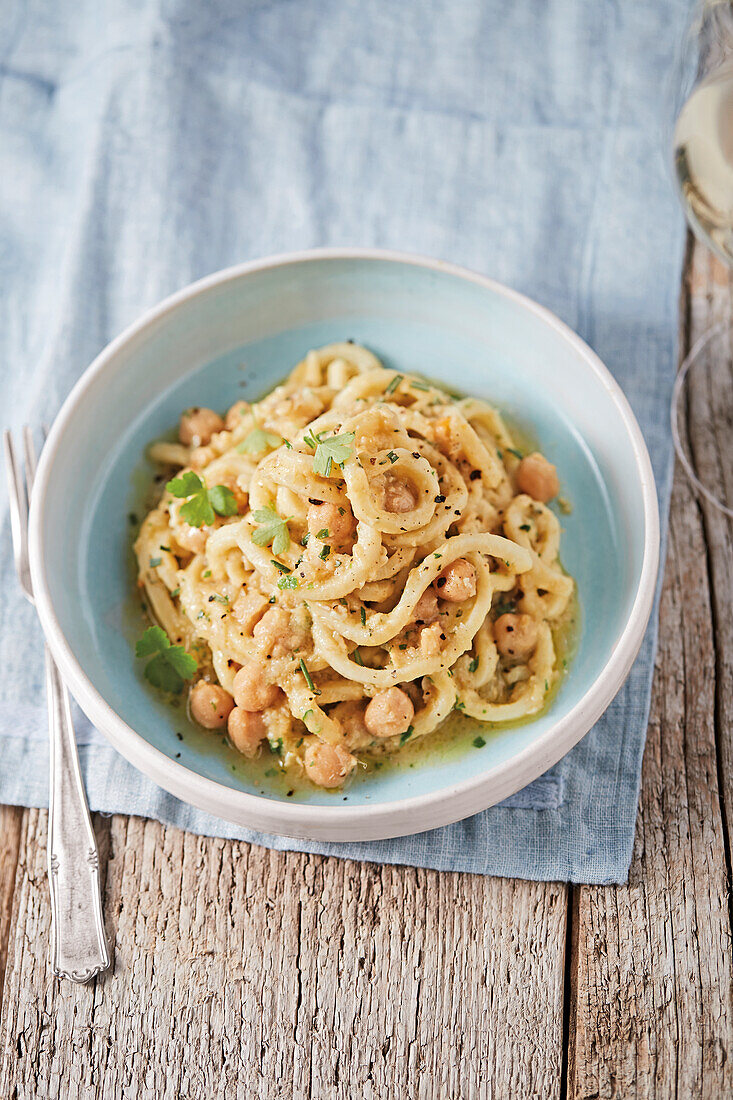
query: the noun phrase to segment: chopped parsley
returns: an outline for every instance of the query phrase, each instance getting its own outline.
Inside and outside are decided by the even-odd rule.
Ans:
[[[469,672],[473,673],[477,671],[479,663],[478,657],[474,657],[469,664],[468,668]]]
[[[281,445],[283,441],[282,437],[274,433],[267,431],[257,425],[236,448],[238,452],[242,453],[259,454],[269,449],[275,449]]]
[[[324,544],[320,552],[319,556],[322,560],[326,560],[330,554],[331,548],[329,544]]]
[[[389,451],[387,456],[392,464],[398,461],[398,455],[393,451]]]
[[[208,490],[202,479],[192,471],[189,470],[167,482],[166,488],[174,497],[186,500],[180,509],[181,518],[191,526],[198,527],[214,524],[215,513],[224,516],[230,516],[238,513],[236,498],[230,488],[223,485],[216,485]]]
[[[454,709],[458,711],[465,711],[465,702],[458,700],[454,704]]]
[[[329,528],[324,528],[319,531],[316,536],[320,541],[329,537]]]
[[[180,645],[173,646],[164,630],[158,626],[150,626],[136,643],[136,658],[151,658],[146,664],[144,673],[149,682],[162,690],[174,693],[181,693],[185,681],[192,678],[198,667],[197,661]]]
[[[291,575],[287,576],[284,576],[279,579],[277,583],[279,589],[283,590],[288,589],[296,589],[300,586],[297,578]]]
[[[520,460],[523,458],[522,452],[517,449],[509,446],[506,450]]]
[[[364,607],[363,606],[360,610],[360,614],[362,626],[366,626],[366,612]]]
[[[158,556],[159,557],[151,557],[149,560],[149,566],[152,568],[156,568],[162,564],[162,558]]]
[[[404,376],[400,374],[396,374],[392,379],[389,384],[384,391],[386,395],[390,395],[395,392],[399,385],[404,380]]]
[[[303,658],[301,658],[299,662],[300,668],[306,681],[308,687],[311,691],[316,696],[321,694],[320,690],[315,688],[311,675]]]
[[[403,732],[400,736],[400,740],[399,744],[402,746],[407,742],[414,732],[414,728],[411,724],[407,730]]]
[[[362,659],[358,648],[356,648],[352,654],[353,659],[356,664],[361,667],[364,667],[364,663]]]
[[[276,569],[282,573],[289,574],[293,571],[289,567],[278,561],[271,559],[271,563]]]
[[[258,525],[252,536],[253,542],[259,546],[271,545],[274,553],[279,555],[285,553],[290,545],[290,538],[287,520],[282,518],[272,506],[267,506],[253,511],[253,517]]]
[[[531,529],[531,525],[529,524],[522,524],[524,525],[520,525],[520,530],[529,532]]]
[[[486,744],[486,740],[482,736],[478,736],[472,742],[473,746],[477,748],[483,748]]]

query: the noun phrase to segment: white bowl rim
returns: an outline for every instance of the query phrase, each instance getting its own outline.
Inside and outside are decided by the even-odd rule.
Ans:
[[[223,819],[267,833],[306,839],[344,841],[386,839],[436,828],[465,818],[500,801],[529,784],[561,759],[590,729],[611,702],[627,676],[640,647],[653,605],[660,552],[659,516],[655,482],[645,441],[627,398],[607,367],[574,331],[549,310],[519,292],[465,267],[430,257],[386,249],[338,247],[283,253],[230,266],[187,285],[150,309],[105,346],[72,388],[55,420],[42,452],[35,480],[29,526],[29,559],[36,606],[47,642],[67,684],[89,719],[127,760],[163,788],[180,799]],[[265,270],[323,260],[365,260],[409,265],[444,273],[475,284],[526,309],[564,338],[597,377],[621,416],[631,443],[642,493],[645,532],[642,565],[631,611],[613,644],[609,658],[583,696],[566,715],[530,745],[486,771],[437,790],[387,802],[356,806],[295,803],[249,794],[207,778],[168,757],[123,721],[89,680],[67,642],[54,611],[44,563],[44,511],[50,473],[57,450],[80,401],[113,363],[118,352],[133,338],[184,303],[219,284]]]

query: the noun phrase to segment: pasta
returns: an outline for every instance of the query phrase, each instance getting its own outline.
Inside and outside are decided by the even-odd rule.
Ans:
[[[189,694],[190,715],[207,729],[227,727],[231,743],[248,757],[269,746],[282,768],[296,770],[321,787],[340,787],[359,763],[425,737],[457,709],[482,723],[499,723],[527,718],[541,710],[560,675],[552,631],[566,613],[575,585],[559,564],[560,524],[546,502],[558,492],[556,469],[539,454],[520,455],[501,416],[483,400],[453,397],[422,379],[385,368],[370,351],[349,341],[310,351],[283,383],[255,405],[239,401],[222,418],[209,409],[189,409],[181,418],[179,443],[159,442],[150,449],[154,461],[181,469],[143,523],[135,545],[141,583],[151,614],[172,642],[196,657],[197,673]]]

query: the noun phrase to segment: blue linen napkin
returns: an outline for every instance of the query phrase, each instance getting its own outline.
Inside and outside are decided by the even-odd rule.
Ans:
[[[660,95],[689,4],[667,0],[580,3],[576,0],[420,0],[407,5],[389,0],[311,0],[250,3],[177,0],[31,3],[2,10],[4,55],[0,64],[0,139],[5,161],[0,178],[0,399],[4,423],[50,421],[76,378],[111,337],[157,300],[201,275],[247,258],[317,245],[374,245],[421,252],[463,263],[537,298],[583,335],[615,374],[631,401],[650,448],[664,518],[668,506],[671,464],[667,411],[675,363],[676,308],[684,226],[663,169]],[[656,638],[653,624],[626,685],[593,731],[554,769],[506,802],[457,825],[394,841],[341,845],[292,841],[243,830],[181,804],[139,774],[77,713],[81,760],[91,808],[151,816],[204,834],[244,838],[268,846],[453,870],[599,883],[625,880],[631,855]],[[37,622],[19,592],[12,569],[6,495],[2,494],[0,556],[0,802],[47,805],[47,749]]]

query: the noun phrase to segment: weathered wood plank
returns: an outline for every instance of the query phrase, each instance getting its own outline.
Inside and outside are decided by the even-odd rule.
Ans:
[[[733,506],[733,278],[715,257],[698,248],[691,274],[691,337],[697,338],[719,319],[723,319],[728,326],[727,359],[720,361],[720,342],[711,344],[689,376],[689,442],[695,466],[703,483]],[[726,830],[729,873],[733,823],[733,521],[703,498],[700,503],[707,554],[716,665],[716,731],[724,826]]]
[[[23,811],[21,807],[0,806],[0,994],[2,991],[7,959],[8,942],[10,934],[12,902],[16,879],[16,872],[21,842]]]
[[[639,820],[629,884],[620,888],[578,888],[574,903],[570,995],[572,999],[568,1081],[569,1097],[720,1097],[733,1094],[733,1066],[728,1056],[733,1042],[733,1002],[726,841],[718,777],[721,718],[730,739],[730,721],[715,704],[724,686],[715,677],[721,675],[720,646],[733,637],[733,618],[712,623],[711,606],[720,597],[718,576],[713,597],[702,516],[682,471],[676,471],[653,704],[644,762]],[[693,267],[690,338],[704,324],[720,285],[720,272],[704,275]],[[729,435],[719,460],[733,461],[733,440]]]
[[[51,981],[43,947],[49,926],[44,874],[45,814],[31,812],[33,842],[23,846],[12,964],[8,974],[5,1021],[0,1038],[0,1095],[59,1097],[104,1096],[316,1097],[559,1096],[567,888],[556,884],[520,883],[275,853],[245,845],[201,838],[137,819],[112,818],[105,906],[115,937],[115,973],[86,989]]]

